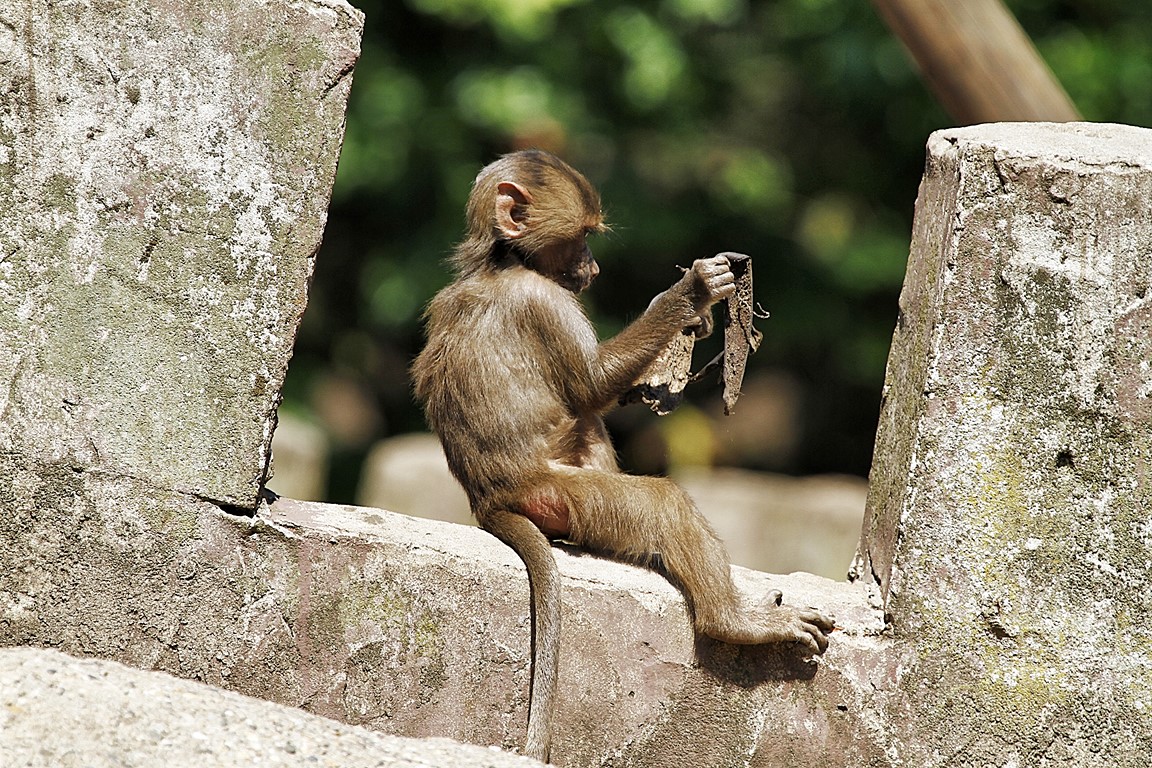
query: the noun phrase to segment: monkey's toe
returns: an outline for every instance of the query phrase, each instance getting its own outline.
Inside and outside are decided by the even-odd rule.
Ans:
[[[831,632],[835,626],[835,616],[828,616],[813,608],[797,611],[798,617],[803,621],[813,625],[825,633]]]
[[[829,642],[828,637],[825,633],[810,625],[803,624],[796,630],[797,636],[796,640],[809,655],[820,655],[824,653],[828,646]]]

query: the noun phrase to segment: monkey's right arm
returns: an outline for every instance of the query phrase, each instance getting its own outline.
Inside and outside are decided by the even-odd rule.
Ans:
[[[678,282],[655,298],[644,313],[615,337],[599,345],[596,351],[594,368],[588,384],[587,405],[590,410],[602,411],[612,406],[651,365],[673,339],[685,328],[700,323],[700,317],[715,303],[733,295],[735,291],[735,279],[727,260],[722,255],[695,261]]]

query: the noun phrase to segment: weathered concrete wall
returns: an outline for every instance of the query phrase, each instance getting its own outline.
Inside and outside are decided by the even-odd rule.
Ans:
[[[71,5],[30,0],[0,9],[0,476],[0,646],[41,645],[162,670],[379,730],[517,747],[523,739],[529,666],[528,587],[516,556],[482,531],[368,510],[279,500],[248,517],[228,515],[219,503],[253,507],[265,475],[273,415],[323,218],[360,17],[337,1]],[[779,650],[694,642],[679,594],[658,574],[574,552],[557,551],[564,584],[565,626],[555,760],[566,766],[749,766],[1138,765],[1152,752],[1150,619],[1152,472],[1152,132],[1123,126],[1015,126],[948,131],[933,136],[892,356],[858,572],[877,584],[737,572],[747,592],[782,587],[787,601],[831,611],[841,627],[819,663],[804,663]]]
[[[1143,765],[1152,751],[1152,187],[1152,131],[1124,126],[1005,124],[939,132],[929,140],[927,168],[918,203],[912,250],[889,366],[859,570],[881,584],[895,637],[910,654],[899,685],[907,697],[889,706],[890,717],[911,721],[924,738],[893,743],[893,754],[908,765]]]
[[[321,766],[348,768],[531,768],[542,764],[530,759],[441,739],[414,740],[374,733],[288,708],[154,672],[144,672],[107,661],[77,659],[52,651],[26,648],[0,650],[0,751],[4,765],[30,768],[81,765],[87,768],[139,768],[255,766],[262,768],[314,768]]]
[[[174,5],[160,0],[76,5],[26,0],[0,8],[0,377],[0,646],[46,646],[159,670],[396,734],[451,736],[475,743],[519,747],[527,714],[529,618],[524,568],[508,549],[480,530],[413,520],[379,511],[279,501],[246,518],[225,510],[254,507],[266,475],[274,412],[324,218],[362,18],[337,0],[255,0]],[[880,654],[882,625],[875,588],[799,576],[740,575],[754,593],[781,586],[790,601],[834,611],[843,628],[818,666],[781,651],[695,644],[679,593],[655,573],[559,551],[565,589],[564,661],[555,747],[560,764],[626,766],[824,764],[838,756],[862,766],[884,759],[879,733],[864,726],[874,679],[890,680],[896,657]]]
[[[0,451],[83,470],[130,476],[228,504],[253,508],[266,473],[280,390],[321,234],[343,132],[344,107],[358,48],[362,16],[341,0],[170,3],[163,0],[113,0],[96,4],[9,0],[0,6],[0,371]]]
[[[530,635],[527,584],[522,564],[509,549],[479,529],[365,509],[280,500],[260,508],[254,519],[227,515],[214,506],[123,478],[13,466],[0,460],[0,472],[15,471],[16,490],[0,489],[0,585],[0,645],[39,645],[164,671],[393,734],[440,737],[512,749],[521,746],[526,724]],[[739,579],[751,595],[780,587],[789,602],[829,609],[843,628],[818,666],[772,650],[695,643],[680,595],[664,578],[650,571],[558,549],[565,600],[559,722],[552,754],[560,766],[883,765],[882,734],[869,726],[868,702],[895,674],[898,656],[886,654],[876,588],[840,583],[802,574],[784,577],[739,570]]]

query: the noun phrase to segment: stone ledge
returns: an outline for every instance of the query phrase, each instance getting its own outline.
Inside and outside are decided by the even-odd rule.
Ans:
[[[321,765],[348,768],[529,768],[542,765],[534,760],[444,739],[411,739],[374,733],[289,708],[154,672],[144,672],[109,661],[79,659],[54,651],[30,648],[0,649],[0,751],[7,764],[29,766],[79,764],[92,768],[165,768],[172,765],[221,766],[259,765],[263,768],[289,768]]]
[[[391,734],[447,737],[476,744],[518,749],[524,735],[529,675],[529,594],[522,564],[510,550],[479,529],[395,515],[387,511],[280,500],[260,508],[254,518],[230,516],[211,504],[157,489],[137,481],[46,466],[31,472],[0,456],[0,468],[16,479],[15,491],[0,488],[0,561],[12,565],[0,572],[0,645],[38,645],[160,670]],[[818,665],[775,651],[694,641],[679,593],[656,572],[557,549],[565,593],[563,656],[554,758],[561,765],[759,765],[781,760],[797,765],[883,765],[882,733],[870,726],[869,700],[895,677],[896,654],[887,653],[878,601],[872,589],[801,574],[774,576],[736,569],[738,583],[751,594],[779,587],[789,603],[816,605],[837,615],[841,630]]]

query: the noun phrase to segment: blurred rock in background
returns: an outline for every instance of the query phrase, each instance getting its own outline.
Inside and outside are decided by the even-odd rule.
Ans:
[[[858,477],[843,475],[821,475],[797,478],[777,474],[725,468],[694,468],[676,473],[674,477],[689,493],[725,542],[733,563],[758,570],[776,573],[804,571],[838,580],[844,579],[859,540],[868,482]]]
[[[782,573],[804,571],[835,579],[843,579],[854,553],[861,527],[867,483],[858,477],[830,475],[799,478],[744,470],[697,467],[679,470],[672,476],[687,489],[728,547],[734,564],[769,572]],[[364,469],[357,503],[414,516],[473,525],[465,494],[449,473],[440,445],[434,435],[415,433],[382,441],[373,448]]]
[[[281,410],[272,443],[273,459],[273,476],[267,487],[278,495],[298,500],[313,501],[322,501],[327,487],[329,446],[325,431],[292,413]]]
[[[370,451],[364,465],[356,501],[359,505],[380,508],[413,516],[471,525],[474,523],[465,493],[449,472],[444,455],[437,438],[433,434],[413,433],[380,441]]]

